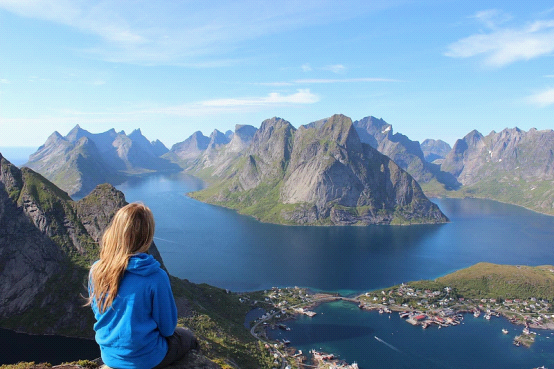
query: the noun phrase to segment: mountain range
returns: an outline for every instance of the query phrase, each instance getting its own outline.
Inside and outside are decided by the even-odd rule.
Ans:
[[[258,130],[250,130],[239,139],[250,143],[244,151],[227,150],[226,145],[213,152],[205,151],[185,169],[195,174],[209,176],[213,185],[208,188],[189,195],[203,201],[236,209],[264,221],[288,224],[321,225],[441,223],[448,220],[437,207],[426,198],[416,181],[390,159],[361,141],[350,118],[340,115],[334,116],[317,124],[295,128],[287,121],[277,117],[263,121]],[[236,139],[234,134],[229,145]]]
[[[427,196],[440,196],[457,197],[464,196],[488,198],[519,205],[548,214],[554,214],[554,194],[551,190],[553,165],[551,161],[554,144],[552,130],[539,131],[533,128],[528,132],[515,128],[484,136],[475,130],[456,142],[452,149],[445,141],[428,139],[420,143],[394,131],[392,125],[380,118],[369,116],[351,123],[361,143],[367,144],[388,157],[416,180]],[[114,184],[120,183],[130,176],[156,172],[185,170],[214,184],[240,173],[243,189],[252,192],[253,188],[245,182],[254,179],[253,172],[247,175],[239,170],[247,164],[244,158],[251,157],[255,160],[258,154],[252,145],[258,129],[250,125],[237,125],[234,131],[221,132],[215,129],[208,137],[197,131],[187,139],[172,146],[169,151],[160,141],[150,142],[137,129],[129,135],[113,130],[94,135],[76,126],[65,138],[54,132],[26,164],[54,182],[71,195],[78,197],[84,196],[98,184],[106,182]],[[354,209],[346,212],[355,215],[336,222],[321,221],[329,211],[318,204],[315,213],[307,201],[303,206],[310,215],[300,216],[298,211],[285,216],[280,221],[301,224],[349,224],[364,223]],[[275,186],[278,176],[274,169],[263,161],[249,161],[256,165],[257,177],[269,179]],[[236,208],[230,196],[205,194],[192,195],[213,203]],[[272,193],[283,208],[290,208],[292,198],[306,200],[310,197],[287,197],[290,192],[289,184],[284,192]],[[319,129],[331,118],[326,118],[300,127],[298,131],[311,128]],[[284,157],[283,181],[290,175],[289,158]],[[289,138],[293,146],[297,129],[293,127]],[[338,208],[346,201],[344,197],[336,196]],[[244,211],[263,219],[256,209]],[[237,194],[244,191],[235,191],[231,185],[230,192]],[[260,173],[269,168],[272,173]],[[283,150],[271,144],[272,149]],[[258,196],[267,196],[260,192]]]
[[[155,172],[165,172],[181,170],[178,166],[168,160],[159,157],[169,151],[159,140],[150,143],[142,134],[140,130],[136,130],[127,136],[123,131],[117,132],[113,129],[103,133],[93,134],[81,128],[78,124],[64,137],[57,132],[53,133],[41,147],[31,156],[25,166],[41,173],[48,179],[72,196],[81,197],[87,194],[98,184],[103,183],[120,184],[130,175],[137,175]]]

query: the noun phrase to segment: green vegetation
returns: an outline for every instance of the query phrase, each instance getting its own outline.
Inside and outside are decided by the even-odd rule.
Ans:
[[[0,365],[0,369],[49,369],[53,367],[50,363],[46,363],[24,362],[19,362],[21,363],[13,364],[8,364]]]
[[[200,338],[200,343],[203,354],[211,360],[226,368],[238,367],[245,368],[255,368],[266,367],[262,364],[269,359],[267,351],[262,348],[255,339],[243,325],[246,314],[253,307],[242,300],[254,301],[264,296],[259,292],[244,294],[239,294],[231,292],[205,284],[198,285],[171,276],[172,288],[178,304],[182,297],[186,298],[191,306],[191,315],[179,319],[179,324],[189,328]]]
[[[522,266],[499,265],[487,263],[480,263],[470,267],[437,279],[438,283],[451,286],[462,297],[475,299],[488,298],[492,298],[501,300],[510,299],[529,299],[533,298],[554,301],[554,266],[540,266],[536,267]]]

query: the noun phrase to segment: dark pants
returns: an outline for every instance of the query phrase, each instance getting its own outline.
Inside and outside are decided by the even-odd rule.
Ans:
[[[166,338],[168,343],[168,350],[166,355],[162,361],[156,366],[152,369],[160,369],[165,367],[183,358],[188,351],[192,349],[198,349],[198,342],[193,333],[189,330],[182,327],[177,327],[173,335]]]

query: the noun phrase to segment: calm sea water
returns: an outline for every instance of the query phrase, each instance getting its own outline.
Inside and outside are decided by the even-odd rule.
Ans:
[[[512,343],[515,336],[521,334],[522,327],[513,325],[503,318],[492,318],[489,322],[482,317],[474,318],[472,314],[466,314],[462,324],[457,326],[439,329],[435,327],[424,329],[420,326],[413,326],[409,324],[396,313],[390,314],[362,311],[354,304],[346,302],[335,302],[322,305],[314,310],[319,314],[312,318],[302,316],[297,319],[286,323],[291,329],[290,331],[277,330],[270,332],[270,337],[279,339],[288,338],[292,345],[306,353],[313,349],[334,353],[350,363],[356,361],[360,368],[427,368],[431,369],[454,368],[532,368],[544,365],[551,368],[554,366],[554,332],[539,330],[535,342],[530,348],[516,347]],[[508,334],[501,333],[503,328],[509,330]]]
[[[328,291],[336,291],[346,295],[420,279],[432,279],[483,261],[504,264],[520,264],[533,265],[554,264],[554,218],[513,206],[485,200],[467,199],[434,199],[440,208],[452,220],[449,224],[412,226],[325,227],[301,227],[264,224],[231,210],[201,203],[186,196],[187,192],[201,189],[204,185],[199,179],[182,174],[152,176],[133,180],[117,187],[125,193],[127,201],[142,201],[153,210],[156,221],[155,241],[171,274],[198,283],[206,283],[236,291],[252,291],[277,286],[299,286]],[[514,328],[510,327],[510,337],[501,334],[501,329],[507,323],[499,318],[488,323],[481,319],[466,318],[464,325],[439,330],[431,328],[424,330],[401,321],[393,314],[390,318],[360,311],[354,304],[332,303],[318,307],[319,314],[312,319],[301,318],[291,323],[293,329],[289,338],[294,346],[307,350],[320,347],[341,356],[350,362],[357,361],[362,368],[396,367],[405,368],[530,368],[541,365],[554,367],[554,338],[548,339],[546,331],[531,349],[512,347],[511,342]],[[376,340],[374,336],[381,338],[386,344]]]
[[[284,226],[260,223],[250,217],[239,215],[235,211],[201,203],[186,196],[187,192],[203,188],[203,183],[196,178],[181,174],[167,176],[154,176],[125,183],[117,187],[124,192],[128,201],[142,201],[152,208],[157,222],[155,240],[169,270],[174,275],[195,282],[203,282],[237,291],[259,290],[275,286],[299,286],[348,294],[379,288],[413,280],[434,278],[482,261],[504,264],[520,264],[533,265],[554,264],[554,217],[546,216],[518,207],[492,201],[473,199],[433,199],[451,220],[449,224],[410,226],[325,227]]]

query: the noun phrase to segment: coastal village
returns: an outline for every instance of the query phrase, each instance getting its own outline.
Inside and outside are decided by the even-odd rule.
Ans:
[[[377,311],[381,314],[389,314],[396,313],[408,323],[426,329],[430,327],[440,329],[461,324],[467,316],[489,320],[494,318],[503,317],[516,326],[511,333],[521,332],[513,338],[513,345],[527,347],[532,346],[539,329],[554,329],[554,314],[552,302],[532,297],[528,299],[496,299],[492,298],[472,299],[459,296],[453,288],[447,287],[440,289],[419,288],[408,284],[402,284],[396,287],[365,293],[352,299],[334,294],[315,293],[303,288],[279,288],[275,287],[270,290],[263,291],[263,299],[252,301],[245,297],[241,297],[241,302],[251,304],[251,306],[264,309],[265,313],[251,322],[251,334],[261,341],[274,359],[274,368],[315,368],[338,369],[358,369],[357,363],[348,363],[333,354],[312,350],[307,354],[290,347],[290,342],[286,339],[275,341],[268,338],[268,329],[276,329],[289,330],[285,322],[300,314],[313,317],[317,314],[310,309],[321,303],[337,300],[343,300],[358,304],[359,309]],[[509,334],[508,329],[502,329],[503,334]]]

